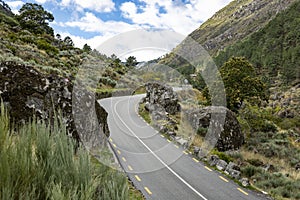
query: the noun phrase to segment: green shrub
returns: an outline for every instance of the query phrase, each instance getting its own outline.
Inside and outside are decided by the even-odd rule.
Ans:
[[[9,130],[9,119],[5,110],[2,105],[0,120],[0,199],[79,199],[85,200],[88,199],[128,199],[128,193],[127,178],[122,174],[113,170],[110,168],[95,161],[91,162],[91,157],[85,149],[79,147],[75,153],[75,143],[66,133],[66,129],[62,122],[55,121],[54,125],[51,129],[43,122],[33,122],[21,127],[16,134],[11,134]]]
[[[45,40],[43,39],[39,39],[37,42],[37,47],[42,50],[46,50],[47,53],[51,55],[54,55],[52,54],[56,55],[60,52],[59,51],[56,47],[53,46]]]
[[[250,178],[256,174],[257,172],[261,171],[261,169],[252,165],[248,165],[246,166],[241,168],[241,171],[243,175],[249,178]]]
[[[223,152],[219,152],[218,150],[214,149],[213,149],[210,154],[212,154],[216,155],[221,159],[227,162],[228,163],[234,160],[230,157],[230,156]]]
[[[9,16],[5,14],[0,12],[0,22],[2,22],[11,26],[12,27],[17,26],[19,25],[18,21],[16,21],[13,17],[9,17]]]

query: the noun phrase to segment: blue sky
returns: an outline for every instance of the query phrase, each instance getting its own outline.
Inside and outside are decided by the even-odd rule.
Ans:
[[[76,46],[81,48],[85,43],[89,44],[92,48],[97,48],[103,42],[112,37],[125,32],[143,28],[148,29],[171,30],[182,35],[186,36],[201,25],[201,23],[208,19],[217,11],[229,3],[232,0],[21,0],[4,0],[12,9],[15,14],[25,2],[41,4],[45,9],[54,15],[55,20],[51,25],[54,29],[56,33],[60,33],[62,37],[71,36]]]

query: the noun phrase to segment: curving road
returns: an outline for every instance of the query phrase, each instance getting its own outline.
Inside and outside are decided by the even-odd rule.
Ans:
[[[108,123],[111,135],[109,140],[120,163],[125,171],[136,187],[145,195],[146,199],[169,200],[226,200],[244,200],[266,199],[264,196],[255,192],[242,188],[235,183],[216,171],[212,170],[194,158],[180,147],[174,144],[166,139],[144,121],[137,113],[137,104],[144,95],[136,95],[134,96],[116,97],[100,100],[99,102],[106,110],[109,114],[108,119]]]

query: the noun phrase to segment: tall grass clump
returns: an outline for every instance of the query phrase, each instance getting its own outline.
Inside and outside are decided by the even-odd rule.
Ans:
[[[76,149],[76,144],[66,133],[66,127],[57,119],[51,128],[43,122],[35,120],[21,127],[15,132],[10,131],[9,126],[9,117],[2,104],[0,118],[0,199],[10,200],[11,199],[22,199],[26,200],[39,199],[47,199],[51,200],[62,199],[82,200],[99,199],[128,199],[128,190],[127,179],[123,174],[103,165],[94,159],[93,161],[85,149],[80,147]]]

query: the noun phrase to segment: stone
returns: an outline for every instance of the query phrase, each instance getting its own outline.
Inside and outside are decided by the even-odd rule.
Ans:
[[[237,180],[239,180],[241,175],[241,172],[237,170],[232,170],[230,174],[229,175],[233,178]]]
[[[216,167],[217,169],[222,171],[225,170],[228,164],[227,162],[221,159],[217,162]]]
[[[38,71],[31,66],[24,65],[13,62],[4,62],[0,64],[0,91],[2,91],[1,97],[4,103],[7,107],[12,121],[18,125],[27,122],[35,116],[37,119],[41,119],[52,124],[55,114],[61,111],[62,115],[62,120],[66,125],[68,135],[72,135],[78,142],[83,143],[89,147],[106,143],[105,139],[109,134],[107,122],[107,112],[95,101],[94,94],[86,90],[74,90],[73,77],[61,77],[55,74],[44,74]],[[75,120],[76,116],[79,120]]]
[[[147,107],[147,108],[150,112],[159,109],[161,109],[167,113],[172,114],[174,114],[180,111],[180,106],[178,103],[179,100],[177,94],[173,90],[171,87],[154,82],[150,82],[152,83],[148,83],[145,85],[146,89],[146,96],[143,101]]]
[[[300,163],[297,163],[295,166],[295,170],[300,171]]]
[[[224,107],[218,106],[211,106],[200,109],[186,112],[187,119],[190,123],[194,130],[198,130],[200,128],[206,128],[212,130],[207,132],[207,134],[211,134],[207,137],[211,140],[207,142],[209,142],[220,151],[224,151],[233,150],[239,149],[244,143],[244,134],[242,133],[240,125],[234,113],[228,109]]]
[[[226,168],[225,170],[225,174],[226,173],[232,177],[238,180],[240,177],[240,173],[241,175],[240,169],[238,165],[232,162],[229,162],[229,163]]]
[[[210,166],[216,166],[216,165],[220,159],[219,158],[217,155],[210,155],[208,159],[208,162]]]
[[[243,187],[246,187],[250,186],[250,182],[248,178],[243,178],[238,181],[241,183]]]
[[[176,140],[177,144],[178,142],[180,146],[181,145],[185,150],[188,146],[188,141],[182,138],[180,138]]]
[[[194,146],[194,151],[193,151],[196,156],[200,151],[200,147]]]

